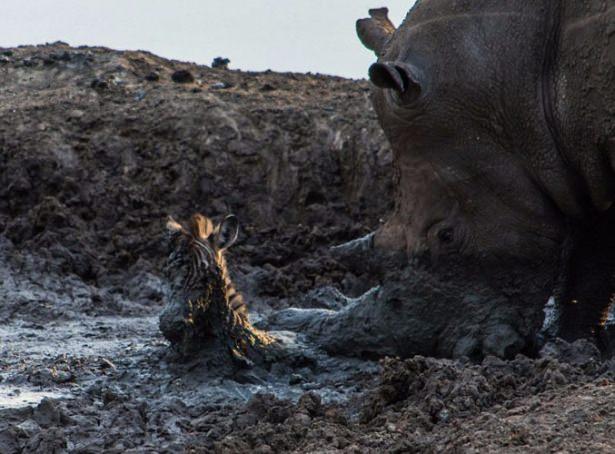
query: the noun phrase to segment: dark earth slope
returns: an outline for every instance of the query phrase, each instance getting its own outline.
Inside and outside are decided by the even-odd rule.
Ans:
[[[198,211],[214,217],[234,212],[241,223],[241,237],[230,262],[239,267],[257,296],[289,297],[323,283],[341,283],[348,291],[365,289],[336,265],[316,258],[305,260],[306,253],[355,238],[375,227],[389,207],[391,153],[379,130],[369,104],[367,84],[338,78],[294,74],[242,73],[168,61],[144,52],[118,52],[100,48],[74,49],[60,44],[5,50],[0,61],[0,231],[8,275],[1,293],[10,301],[0,309],[0,319],[22,318],[72,317],[76,313],[101,314],[131,314],[147,312],[160,301],[159,268],[167,252],[159,244],[167,214],[185,218]],[[176,83],[171,78],[178,70],[189,71],[195,82]]]

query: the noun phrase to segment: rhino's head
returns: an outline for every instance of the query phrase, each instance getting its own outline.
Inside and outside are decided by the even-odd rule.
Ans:
[[[425,254],[439,262],[450,256],[497,260],[505,258],[533,262],[556,256],[564,235],[564,212],[578,210],[580,203],[573,195],[573,182],[558,158],[548,125],[542,81],[545,58],[544,33],[540,16],[505,9],[515,2],[507,2],[497,11],[490,11],[481,1],[482,11],[471,11],[470,2],[419,2],[397,30],[389,20],[386,8],[370,11],[371,18],[357,21],[357,31],[362,41],[379,59],[368,69],[373,88],[373,102],[380,122],[393,148],[398,189],[395,213],[377,235],[376,244],[386,248],[405,249],[410,255]]]

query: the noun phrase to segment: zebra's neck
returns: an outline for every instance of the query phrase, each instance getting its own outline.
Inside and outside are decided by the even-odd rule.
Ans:
[[[222,253],[219,252],[217,258],[218,265],[221,272],[222,278],[225,288],[225,296],[230,307],[232,309],[242,314],[247,315],[247,308],[244,302],[243,296],[236,289],[230,277],[225,259]]]

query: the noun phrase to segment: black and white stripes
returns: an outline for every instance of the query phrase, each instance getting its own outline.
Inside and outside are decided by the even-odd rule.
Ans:
[[[187,292],[212,282],[211,277],[214,273],[222,277],[225,297],[230,308],[242,315],[247,317],[247,308],[242,296],[236,289],[231,280],[224,255],[225,251],[233,244],[237,236],[238,227],[236,218],[231,215],[226,217],[224,221],[216,226],[209,218],[196,213],[191,219],[189,229],[170,218],[167,224],[168,230],[175,235],[179,247],[171,254],[169,266],[176,268],[184,267],[185,271],[183,280],[182,289]]]

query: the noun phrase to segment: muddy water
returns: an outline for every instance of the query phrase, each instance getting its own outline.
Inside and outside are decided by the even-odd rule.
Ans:
[[[74,397],[87,390],[88,386],[113,385],[121,387],[143,388],[149,395],[170,394],[194,401],[194,392],[198,393],[198,399],[205,399],[214,403],[222,403],[230,400],[245,401],[258,392],[274,393],[277,397],[296,399],[308,389],[320,393],[325,401],[345,399],[352,393],[352,386],[343,384],[350,374],[376,370],[373,363],[356,360],[332,359],[306,348],[309,365],[292,373],[284,369],[273,368],[270,372],[247,374],[244,383],[207,374],[200,379],[189,372],[187,378],[177,374],[173,358],[167,358],[168,346],[158,332],[158,318],[154,316],[132,318],[112,317],[83,318],[79,320],[51,322],[45,325],[16,322],[0,328],[0,337],[2,341],[0,379],[0,409],[36,404],[45,397],[64,398]],[[301,342],[295,333],[277,332],[275,336],[290,345]],[[188,382],[186,388],[181,382]]]
[[[110,317],[103,318],[86,318],[75,321],[62,321],[50,322],[43,325],[31,323],[17,322],[0,327],[0,337],[2,344],[0,351],[0,409],[15,408],[38,404],[43,398],[70,398],[75,396],[89,383],[101,376],[92,372],[95,366],[112,369],[117,368],[113,362],[116,358],[142,349],[151,337],[149,333],[157,327],[155,317],[122,319]]]
[[[15,409],[37,405],[45,398],[53,399],[68,398],[70,394],[59,391],[37,391],[33,389],[25,389],[21,387],[4,386],[0,386],[0,409]]]
[[[288,347],[305,349],[304,362],[291,369],[288,365],[276,364],[269,370],[248,370],[234,378],[221,376],[218,371],[204,369],[198,361],[178,362],[159,333],[157,315],[140,317],[83,317],[77,320],[49,322],[45,324],[14,322],[0,328],[0,452],[40,452],[92,450],[127,449],[133,446],[172,449],[185,446],[191,436],[186,427],[199,422],[198,415],[215,415],[221,411],[224,424],[234,424],[234,415],[256,394],[271,394],[277,399],[296,401],[308,391],[321,396],[323,402],[346,402],[358,394],[377,372],[377,364],[367,361],[330,358],[304,344],[296,334],[287,332],[273,332]]]

